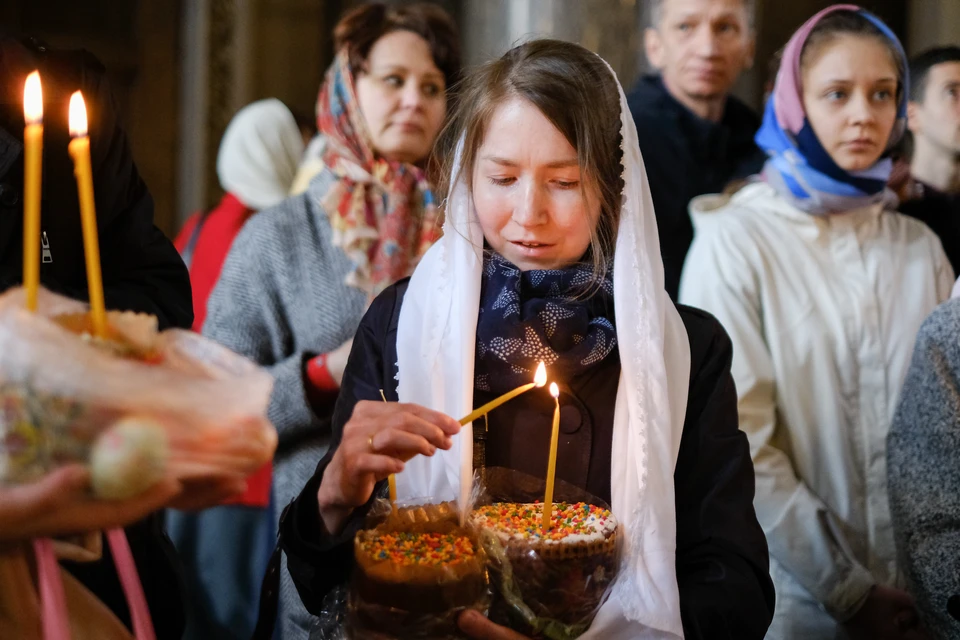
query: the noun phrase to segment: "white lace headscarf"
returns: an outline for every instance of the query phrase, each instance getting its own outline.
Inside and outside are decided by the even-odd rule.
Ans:
[[[675,563],[676,523],[673,475],[681,438],[689,384],[690,358],[688,338],[678,312],[664,290],[664,276],[654,211],[634,123],[619,83],[623,176],[622,210],[616,242],[613,281],[618,347],[622,367],[615,410],[611,467],[612,509],[624,526],[625,551],[619,580],[584,638],[622,639],[683,637]],[[428,251],[413,275],[401,309],[397,339],[400,401],[420,404],[459,418],[473,409],[475,344],[480,300],[483,237],[467,184],[462,176],[450,189],[443,238]],[[472,478],[472,429],[466,426],[454,440],[452,450],[410,460],[396,481],[400,500],[428,497],[440,500],[458,499],[461,472]],[[457,176],[462,162],[462,138],[452,176]]]

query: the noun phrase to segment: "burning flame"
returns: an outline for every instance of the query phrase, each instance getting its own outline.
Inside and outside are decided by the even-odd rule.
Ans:
[[[84,100],[80,91],[77,91],[72,94],[69,105],[69,127],[71,136],[76,137],[86,136],[88,130],[87,117]]]
[[[24,110],[25,122],[28,124],[38,124],[42,122],[43,111],[42,92],[40,78],[38,71],[34,71],[27,76],[24,87]]]
[[[552,397],[557,398],[559,397],[559,389],[557,384],[555,383],[551,383],[549,389],[550,393]]]
[[[547,380],[547,376],[545,366],[543,362],[540,363],[536,370],[534,378],[534,382],[537,388],[542,387],[546,385]]]

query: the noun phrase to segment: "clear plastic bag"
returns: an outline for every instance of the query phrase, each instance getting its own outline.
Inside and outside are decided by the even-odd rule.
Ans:
[[[250,361],[192,332],[179,330],[156,331],[156,318],[141,313],[109,313],[110,339],[106,344],[81,333],[88,311],[86,304],[40,289],[36,314],[24,309],[24,290],[14,289],[0,295],[0,484],[15,484],[30,481],[67,462],[88,463],[98,439],[119,423],[144,425],[161,434],[164,452],[163,473],[182,480],[249,474],[271,459],[276,445],[276,432],[265,416],[273,383],[270,375]],[[153,446],[156,442],[148,439],[142,446]]]
[[[388,500],[378,500],[372,509],[368,528],[357,533],[353,544],[357,563],[348,590],[345,629],[348,638],[359,640],[397,640],[462,638],[457,626],[457,618],[467,607],[486,612],[491,597],[484,553],[475,530],[460,525],[459,513],[453,503],[399,506],[393,511]]]
[[[494,596],[489,615],[492,621],[530,637],[566,640],[578,637],[588,629],[600,607],[609,595],[618,572],[621,552],[620,527],[604,502],[583,490],[559,480],[555,482],[552,526],[556,540],[544,541],[541,524],[545,481],[516,471],[499,468],[488,468],[483,473],[484,493],[470,518],[480,530],[481,543],[487,556]],[[569,517],[560,519],[561,512]]]

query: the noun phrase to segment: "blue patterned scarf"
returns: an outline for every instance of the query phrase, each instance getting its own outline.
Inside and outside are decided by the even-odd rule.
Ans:
[[[494,253],[485,258],[482,276],[480,305],[477,329],[476,387],[479,391],[502,393],[531,381],[538,362],[543,361],[551,378],[566,381],[606,359],[616,348],[617,341],[614,323],[612,268],[597,282],[590,265],[578,265],[557,270],[540,270],[522,271],[499,255]]]
[[[756,144],[770,156],[763,170],[763,177],[778,193],[800,209],[816,215],[847,211],[883,201],[896,202],[886,187],[893,166],[891,159],[883,157],[867,170],[849,173],[836,164],[819,142],[804,112],[801,87],[800,58],[805,43],[816,24],[826,16],[837,11],[855,11],[875,25],[894,46],[904,70],[907,63],[902,47],[893,32],[878,18],[854,5],[834,5],[818,13],[801,26],[786,45],[773,92],[767,102],[762,124],[755,137]],[[904,77],[904,85],[900,89],[897,119],[888,142],[888,150],[897,143],[906,127],[907,81]]]

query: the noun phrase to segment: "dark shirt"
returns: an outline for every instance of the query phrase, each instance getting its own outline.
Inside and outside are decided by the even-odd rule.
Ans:
[[[687,638],[763,638],[773,614],[774,594],[769,574],[767,545],[753,508],[754,478],[747,439],[738,428],[736,395],[730,370],[733,347],[717,320],[701,311],[679,306],[691,346],[691,375],[685,423],[674,477],[677,525],[676,566],[684,631]],[[370,503],[354,512],[341,535],[331,536],[321,526],[316,495],[324,473],[341,439],[344,426],[359,400],[379,400],[382,388],[388,400],[397,400],[395,375],[397,329],[406,280],[386,290],[374,302],[359,327],[334,414],[332,446],[297,499],[285,511],[280,523],[281,545],[287,555],[289,570],[307,610],[317,616],[330,607],[331,597],[348,578],[353,565],[352,538],[363,525]],[[613,407],[621,369],[616,358],[607,361],[591,375],[576,376],[565,390],[564,403],[578,408],[562,416],[557,474],[602,498],[609,499]],[[502,406],[491,418],[487,454],[489,462],[544,475],[553,401],[529,392]],[[373,494],[385,492],[382,481]]]
[[[734,96],[727,97],[722,120],[716,123],[700,118],[675,99],[668,91],[659,75],[650,75],[641,78],[627,97],[630,110],[637,127],[639,142],[655,208],[665,273],[665,288],[673,300],[677,298],[682,267],[694,233],[688,210],[689,201],[698,195],[721,192],[731,181],[759,173],[767,156],[755,145],[753,138],[760,124],[758,116]]]
[[[191,327],[192,305],[188,273],[172,243],[153,225],[153,201],[135,166],[106,81],[104,67],[91,55],[82,51],[54,51],[33,40],[22,41],[0,34],[0,292],[22,283],[23,199],[23,89],[26,75],[35,68],[40,71],[44,103],[43,165],[41,211],[44,252],[51,261],[41,263],[41,283],[47,288],[81,300],[88,300],[78,197],[72,161],[66,149],[70,140],[67,117],[70,94],[81,89],[88,111],[95,196],[106,306],[111,309],[130,310],[157,315],[160,327]],[[185,625],[182,601],[182,579],[174,548],[164,533],[160,515],[154,515],[125,529],[159,639],[180,639]],[[90,563],[62,563],[130,628],[129,611],[107,544],[102,560]]]
[[[960,263],[960,194],[951,194],[942,192],[914,179],[911,190],[915,197],[904,201],[899,208],[900,212],[923,222],[938,236],[949,259],[955,275],[959,273]]]

